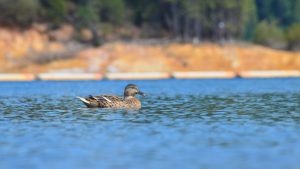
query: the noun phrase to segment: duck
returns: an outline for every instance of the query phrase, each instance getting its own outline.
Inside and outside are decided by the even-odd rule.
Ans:
[[[84,98],[82,97],[76,97],[80,100],[89,108],[102,108],[121,109],[130,109],[137,110],[141,109],[142,105],[141,106],[141,101],[134,96],[137,95],[145,96],[145,94],[139,90],[139,88],[134,84],[127,84],[124,90],[124,96],[122,97],[111,95],[104,95],[94,96],[90,95],[90,96]]]

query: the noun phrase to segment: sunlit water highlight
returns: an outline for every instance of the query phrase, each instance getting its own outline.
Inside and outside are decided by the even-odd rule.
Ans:
[[[0,83],[0,168],[6,169],[13,168],[44,168],[48,169],[59,168],[134,168],[138,169],[167,168],[184,169],[188,168],[257,169],[271,168],[276,169],[300,169],[300,79],[235,79],[233,80],[173,80],[151,81],[105,81],[73,82],[32,82]],[[86,108],[74,97],[101,93],[122,94],[124,86],[128,83],[136,83],[148,96],[141,99],[143,103],[143,110],[137,111],[90,109]]]

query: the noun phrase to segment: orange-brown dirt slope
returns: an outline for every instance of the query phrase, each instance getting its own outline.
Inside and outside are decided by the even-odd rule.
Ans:
[[[109,72],[149,72],[158,71],[162,72],[181,71],[222,70],[231,70],[235,71],[246,70],[300,70],[300,53],[293,52],[281,51],[259,46],[251,45],[228,44],[222,45],[207,43],[198,45],[186,44],[164,44],[148,45],[136,43],[127,43],[121,42],[109,43],[97,48],[77,46],[73,44],[70,40],[74,32],[72,28],[68,26],[64,26],[61,30],[54,32],[48,32],[41,26],[36,26],[35,28],[25,31],[0,28],[0,73],[14,73],[18,72],[23,73],[58,72],[98,72],[102,73]]]

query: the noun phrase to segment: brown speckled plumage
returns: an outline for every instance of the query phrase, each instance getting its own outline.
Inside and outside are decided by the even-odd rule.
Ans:
[[[135,97],[136,94],[139,94],[144,96],[144,93],[141,92],[136,85],[132,84],[130,84],[126,86],[124,92],[124,96],[123,98],[121,97],[110,95],[88,96],[90,97],[84,98],[78,97],[87,107],[92,108],[96,108],[96,107],[100,108],[104,108],[123,109],[133,109],[137,110],[141,108],[141,102],[136,98]]]

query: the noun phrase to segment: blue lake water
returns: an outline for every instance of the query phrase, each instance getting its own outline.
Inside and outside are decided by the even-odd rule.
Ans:
[[[4,82],[0,84],[0,169],[12,169],[16,168],[29,169],[41,168],[45,169],[66,168],[78,169],[95,168],[117,168],[151,169],[155,168],[190,169],[198,168],[213,169],[219,168],[226,169],[300,169],[300,79],[235,79],[231,80],[169,80],[147,81],[93,81],[71,82]],[[122,95],[124,86],[129,83],[136,83],[148,96],[141,99],[144,107],[138,112],[121,110],[88,109],[74,97],[100,93]]]

